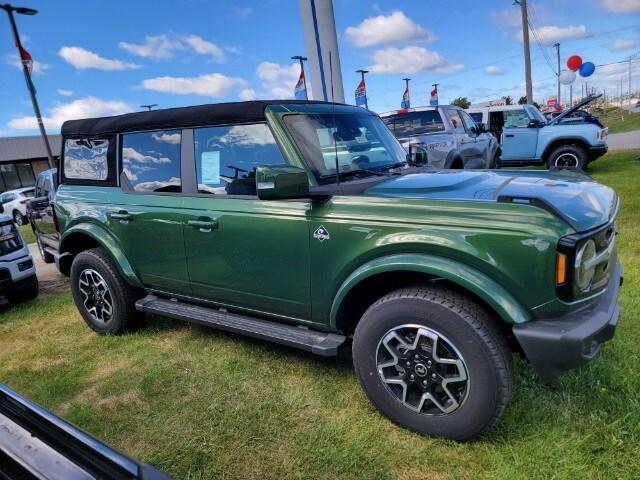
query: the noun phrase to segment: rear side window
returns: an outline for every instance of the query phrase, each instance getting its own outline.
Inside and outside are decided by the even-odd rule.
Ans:
[[[222,195],[256,195],[255,175],[256,167],[260,165],[277,165],[287,163],[282,154],[267,124],[247,124],[241,125],[201,128],[194,129],[196,169],[198,188],[199,193]]]
[[[64,160],[63,165],[65,179],[95,182],[106,181],[109,175],[108,159],[109,141],[106,139],[66,139],[64,146]]]
[[[127,134],[122,135],[122,169],[132,190],[141,193],[178,193],[182,191],[181,172],[181,130],[164,130],[158,131]]]
[[[440,114],[437,109],[418,112],[410,112],[403,114],[394,115],[383,119],[383,120],[395,135],[397,137],[425,134],[444,130],[444,125]]]

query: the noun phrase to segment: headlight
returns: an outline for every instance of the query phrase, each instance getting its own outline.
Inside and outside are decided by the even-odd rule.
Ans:
[[[575,283],[580,292],[584,292],[588,290],[595,273],[595,265],[587,266],[596,255],[596,244],[592,239],[586,241],[578,251],[575,258]]]

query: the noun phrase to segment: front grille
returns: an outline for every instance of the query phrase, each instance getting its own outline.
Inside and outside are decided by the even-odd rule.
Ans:
[[[13,252],[20,250],[23,246],[21,238],[13,223],[10,222],[0,223],[0,256],[6,255]]]

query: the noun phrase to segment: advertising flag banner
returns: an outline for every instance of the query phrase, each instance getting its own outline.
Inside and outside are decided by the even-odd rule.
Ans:
[[[355,100],[356,106],[361,106],[366,107],[366,101],[367,103],[366,94],[366,88],[364,80],[361,80],[361,81],[358,85],[355,91]]]
[[[433,106],[437,106],[438,104],[438,97],[437,86],[435,86],[431,92],[430,95],[430,105]]]
[[[27,50],[21,47],[20,48],[20,55],[22,64],[26,66],[30,75],[32,74],[33,66],[33,61],[31,56]]]
[[[402,98],[401,107],[402,109],[406,109],[410,108],[410,98],[409,89],[407,85],[403,94]]]
[[[294,95],[295,99],[300,100],[308,100],[305,80],[304,71],[301,71],[299,79],[296,85],[295,84]]]

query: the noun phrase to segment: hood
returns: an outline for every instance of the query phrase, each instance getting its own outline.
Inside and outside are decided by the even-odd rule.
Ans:
[[[594,228],[607,222],[615,213],[617,206],[617,195],[612,189],[598,183],[588,176],[577,172],[565,171],[550,172],[543,170],[502,170],[441,170],[424,173],[409,174],[379,182],[365,190],[362,194],[371,196],[422,199],[501,202],[527,204],[546,209],[565,221],[578,232]]]
[[[556,117],[549,121],[549,125],[558,123],[564,118],[570,116],[574,112],[578,110],[589,103],[602,96],[602,94],[598,95],[593,95],[586,97],[581,101],[572,107],[562,112]]]

